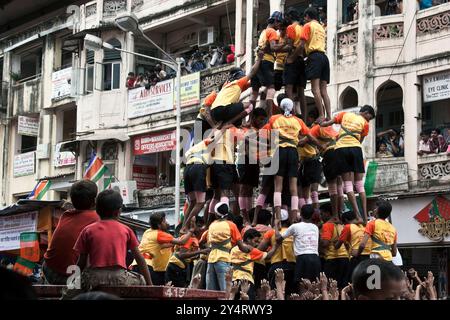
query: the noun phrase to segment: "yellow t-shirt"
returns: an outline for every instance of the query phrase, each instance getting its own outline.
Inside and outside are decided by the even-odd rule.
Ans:
[[[324,149],[323,153],[324,153],[329,150],[334,149],[336,144],[336,138],[338,134],[338,133],[332,126],[326,127],[320,127],[320,125],[315,125],[310,129],[310,134],[316,138]]]
[[[397,242],[397,233],[395,228],[388,221],[381,219],[377,219],[367,223],[365,231],[372,239],[371,254],[375,253],[381,256],[384,260],[388,261],[392,261],[392,253],[390,248],[393,244]]]
[[[214,263],[220,261],[231,263],[230,249],[237,243],[237,241],[242,240],[242,238],[237,227],[233,222],[226,220],[215,220],[209,227],[202,237],[207,237],[207,243],[211,248],[208,258],[208,263]]]
[[[233,269],[232,281],[241,280],[246,280],[254,284],[253,272],[254,266],[254,262],[259,260],[263,260],[268,254],[255,248],[254,247],[250,253],[245,253],[240,250],[238,246],[232,248],[230,255],[231,255],[231,262]]]
[[[317,51],[325,53],[326,45],[326,34],[325,30],[321,24],[314,20],[304,25],[300,39],[305,41],[305,51],[307,55],[315,51]]]
[[[309,129],[303,121],[295,116],[287,117],[281,114],[279,114],[271,117],[269,121],[262,129],[269,130],[277,130],[279,135],[278,140],[278,146],[282,148],[288,147],[292,147],[297,148],[299,141],[299,135],[306,135],[309,133]]]
[[[258,41],[258,45],[259,49],[263,50],[269,45],[270,47],[270,42],[273,41],[277,41],[279,40],[279,36],[276,30],[268,27],[264,30],[261,33]],[[267,53],[263,55],[263,60],[271,62],[275,62],[275,55],[272,53]]]
[[[204,100],[204,101],[199,111],[199,114],[197,115],[197,119],[204,120],[206,121],[205,113],[207,108],[211,108],[211,107],[217,96],[217,92],[216,91],[212,91]]]
[[[362,224],[348,224],[344,226],[344,227],[339,238],[342,241],[350,245],[350,251],[358,250],[361,242],[364,236],[364,232],[365,228]],[[372,245],[370,237],[369,240],[366,245],[366,246],[361,254],[364,255],[370,255]]]
[[[154,271],[158,272],[162,272],[166,271],[167,265],[169,261],[170,257],[172,253],[172,248],[166,248],[162,249],[161,246],[162,244],[171,243],[174,239],[172,235],[163,231],[159,230],[148,229],[144,233],[140,244],[138,248],[141,253],[144,257],[147,264],[152,267]],[[136,261],[133,261],[132,265],[137,265]]]
[[[360,115],[349,112],[342,112],[334,117],[334,122],[341,125],[336,144],[336,149],[348,147],[361,147],[361,139],[368,135],[369,129],[369,125],[365,118]]]
[[[275,54],[275,61],[274,70],[280,71],[284,70],[284,67],[288,53],[286,52],[278,52],[276,53]],[[279,41],[280,44],[285,44],[286,42],[286,38],[280,36]]]
[[[193,146],[189,149],[188,150],[185,155],[186,159],[186,163],[187,165],[192,164],[210,164],[210,151],[212,150],[208,150],[208,145],[210,145],[212,141],[213,140],[207,139],[206,139]]]
[[[296,263],[296,259],[293,247],[294,239],[293,235],[283,239],[282,244],[275,252],[271,259],[272,264],[285,261],[290,262]],[[264,234],[264,239],[270,239],[272,247],[276,245],[275,230],[272,229]],[[282,227],[280,233],[285,232],[288,228]]]
[[[180,260],[177,256],[177,254],[178,250],[179,252],[180,246],[176,246],[175,249],[174,253],[172,255],[169,260],[169,263],[172,263],[183,269],[187,268],[186,267],[186,263],[190,263],[191,259]],[[196,251],[199,249],[198,239],[194,237],[191,237],[183,246],[182,244],[181,248],[184,248],[191,252]]]
[[[309,143],[304,144],[306,145],[300,146],[297,149],[300,160],[304,160],[313,158],[319,154],[318,149],[313,145]]]
[[[235,127],[233,127],[226,130],[224,134],[211,145],[212,149],[212,155],[211,159],[215,161],[220,161],[224,164],[235,164],[235,148],[236,144],[235,141],[239,141],[242,135],[239,129]]]
[[[238,80],[233,81],[224,85],[220,91],[217,95],[213,103],[212,102],[211,111],[217,107],[222,106],[227,106],[231,104],[239,102],[240,96],[242,92],[246,90],[250,85],[249,80],[250,79],[246,76]]]
[[[325,249],[324,254],[324,259],[329,260],[339,258],[348,258],[349,254],[345,246],[343,244],[337,251],[334,247],[335,243],[338,240],[343,229],[343,225],[327,222],[322,225],[321,234],[321,238],[324,240],[329,240],[330,242],[329,246]]]

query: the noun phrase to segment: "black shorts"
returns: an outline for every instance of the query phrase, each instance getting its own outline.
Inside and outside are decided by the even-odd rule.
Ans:
[[[290,64],[285,63],[285,67],[283,75],[283,80],[285,85],[289,85],[298,86],[305,88],[307,83],[305,71],[305,63],[303,59],[304,58],[299,58],[294,62]]]
[[[327,277],[336,280],[338,284],[338,288],[341,289],[347,286],[349,262],[349,258],[337,258],[333,259],[325,260],[324,271]]]
[[[171,281],[173,286],[175,287],[179,287],[184,288],[187,286],[187,270],[181,268],[177,265],[172,263],[168,263],[165,275],[165,283],[167,283]]]
[[[328,58],[323,52],[311,52],[308,56],[306,63],[305,72],[306,72],[306,76],[308,80],[319,79],[328,83],[330,82],[330,66]]]
[[[296,256],[296,260],[295,275],[294,282],[299,283],[303,277],[303,279],[308,279],[312,282],[319,278],[321,269],[321,262],[319,256],[316,254],[305,254],[303,255]]]
[[[229,164],[218,164],[214,163],[211,167],[212,185],[214,189],[231,190],[233,183],[237,183],[237,174],[235,165]]]
[[[236,102],[238,103],[233,103],[226,106],[218,106],[215,108],[211,110],[211,115],[213,119],[217,122],[223,122],[223,123],[227,122],[235,117],[244,111],[244,106],[242,102]],[[241,120],[234,123],[235,126],[240,126],[242,122],[242,120]]]
[[[237,171],[239,179],[239,184],[248,185],[254,187],[258,187],[259,183],[259,165],[257,164],[238,164],[237,167]]]
[[[336,149],[336,158],[338,161],[338,173],[341,174],[350,172],[359,173],[364,173],[365,171],[364,163],[363,159],[363,155],[361,147],[346,147],[342,148]]]
[[[262,176],[262,188],[263,188],[267,187],[269,191],[266,197],[265,204],[268,204],[273,205],[274,183],[274,177],[276,177],[272,175]],[[284,205],[290,207],[291,205],[291,197],[289,185],[289,180],[287,179],[283,179],[282,196],[281,194],[282,200],[282,205]]]
[[[255,289],[259,289],[261,285],[261,280],[266,279],[267,279],[267,277],[266,266],[255,262],[254,265],[253,275],[255,284]]]
[[[257,90],[262,86],[269,87],[274,85],[274,64],[275,63],[264,60],[263,59],[256,75],[252,78],[251,79],[251,83],[252,89]]]
[[[322,166],[324,175],[327,181],[331,181],[335,179],[336,179],[339,174],[338,171],[339,171],[338,166],[339,166],[338,161],[336,157],[336,150],[332,149],[328,149],[323,155]]]
[[[274,73],[274,82],[275,90],[278,91],[282,88],[284,84],[283,79],[283,70],[275,70]]]
[[[188,194],[192,192],[206,192],[206,177],[207,165],[201,164],[190,164],[185,167],[184,173],[184,181],[185,193]]]
[[[278,150],[279,167],[276,175],[281,176],[287,178],[293,177],[297,177],[298,169],[298,163],[299,161],[297,149],[293,147],[279,147]],[[275,152],[275,157],[277,154]]]
[[[303,160],[300,165],[298,172],[298,185],[301,185],[303,187],[307,187],[312,184],[321,182],[322,165],[318,158]]]

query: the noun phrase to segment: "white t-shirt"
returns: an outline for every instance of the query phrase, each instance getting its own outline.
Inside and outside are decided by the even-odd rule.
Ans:
[[[311,223],[300,222],[292,225],[283,233],[281,234],[283,238],[294,236],[294,253],[296,256],[306,254],[314,254],[318,255],[319,237],[319,229],[315,224]]]

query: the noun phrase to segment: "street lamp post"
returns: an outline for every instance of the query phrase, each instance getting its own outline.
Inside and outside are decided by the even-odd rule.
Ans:
[[[181,131],[181,66],[182,62],[180,58],[175,59],[162,49],[147,36],[144,33],[140,26],[136,17],[132,14],[126,14],[116,18],[116,24],[121,30],[142,36],[165,55],[170,59],[166,60],[154,57],[133,52],[117,48],[107,43],[102,41],[102,39],[92,35],[87,34],[84,39],[86,47],[92,50],[98,50],[105,48],[139,56],[157,61],[158,61],[176,71],[176,134],[177,140],[176,144],[175,185],[175,217],[178,222],[180,215],[180,181],[181,159],[180,155],[181,149],[180,143]]]

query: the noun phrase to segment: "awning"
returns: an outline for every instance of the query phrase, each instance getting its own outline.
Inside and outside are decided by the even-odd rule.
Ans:
[[[22,199],[17,202],[1,210],[0,211],[0,216],[28,212],[32,211],[39,210],[46,207],[52,207],[61,208],[64,203],[62,200],[56,201],[31,200],[27,199]]]
[[[103,130],[105,131],[90,132],[86,134],[77,137],[77,141],[92,141],[111,140],[117,140],[123,142],[128,141],[130,138],[127,133],[118,131],[116,130]]]

